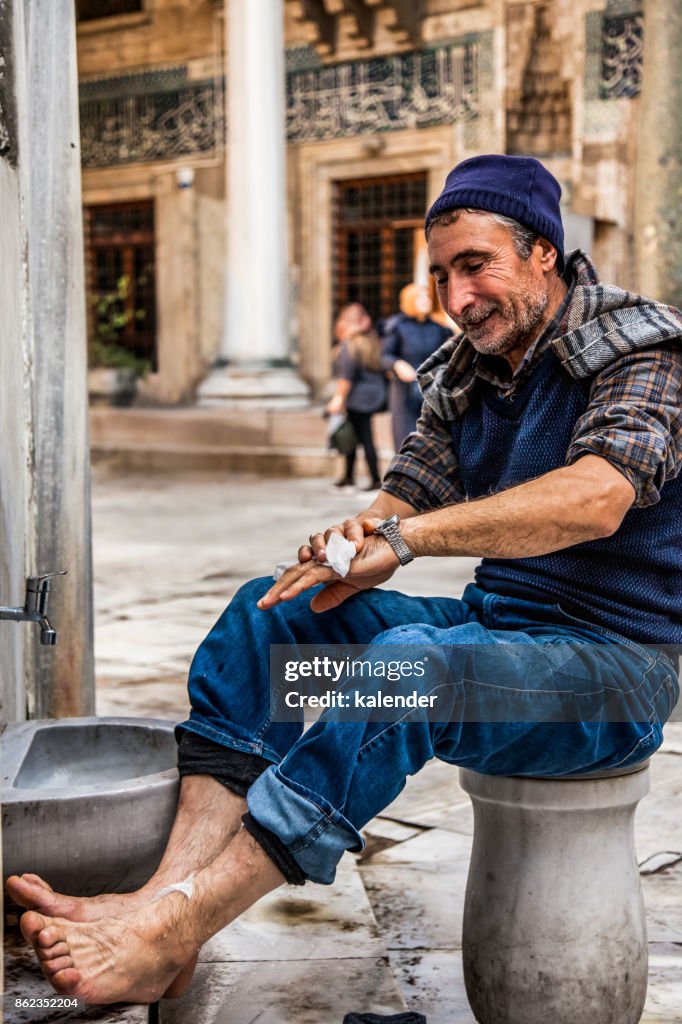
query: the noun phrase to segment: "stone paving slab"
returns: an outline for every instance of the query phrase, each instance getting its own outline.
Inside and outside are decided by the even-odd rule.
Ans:
[[[286,886],[267,895],[232,924],[210,940],[200,954],[200,962],[274,961],[379,958],[386,955],[385,945],[380,936],[372,909],[353,858],[347,854],[340,863],[335,884],[330,887],[309,883],[302,887]]]
[[[368,862],[361,863],[361,873],[382,937],[392,956],[394,950],[461,949],[462,920],[465,888],[470,856],[471,838],[435,829],[378,854]]]
[[[391,843],[401,843],[421,833],[421,827],[406,825],[384,817],[379,815],[371,821],[362,831],[363,836],[370,837],[373,839],[386,840]]]
[[[427,951],[415,951],[399,950],[391,952],[391,964],[405,997],[408,1009],[423,1013],[427,1018],[427,1024],[477,1024],[469,1005],[465,991],[460,950],[431,949]]]
[[[649,942],[680,944],[680,955],[682,959],[682,862],[653,874],[642,877],[642,887],[647,916],[647,931]],[[680,1007],[680,1015],[682,1019],[682,1001]]]
[[[466,803],[460,804],[450,807],[445,807],[440,811],[434,811],[426,815],[428,819],[428,827],[469,836],[473,836],[474,826],[473,804],[465,794]]]
[[[640,1024],[679,1024],[682,1019],[682,944],[651,943],[649,947],[649,986],[645,1008]]]
[[[341,1024],[345,1013],[357,1011],[391,1014],[406,1008],[392,971],[385,958],[348,959],[218,964],[200,964],[192,986],[180,1000],[162,1001],[159,1008],[159,1024],[269,1024]]]
[[[118,621],[109,623],[99,628],[97,656],[100,665],[105,669],[107,664],[120,660],[121,647],[128,644],[132,645],[135,651],[135,667],[148,666],[161,672],[163,666],[178,663],[188,668],[193,652],[206,634],[203,626],[193,627],[183,626],[178,622],[160,621],[152,625],[148,621],[131,620],[124,622]]]
[[[396,799],[382,811],[381,817],[405,823],[426,826],[440,825],[441,821],[455,809],[471,807],[469,797],[459,785],[457,767],[435,759],[426,764],[417,775],[409,777],[403,790]]]
[[[100,716],[151,717],[166,719],[176,723],[188,717],[189,711],[186,678],[184,673],[180,678],[174,676],[170,678],[161,676],[157,679],[123,683],[101,679],[97,688],[96,701],[96,713]]]
[[[660,751],[680,756],[682,755],[682,723],[676,721],[667,725],[664,730],[664,742]],[[676,710],[679,711],[679,703]]]
[[[434,828],[425,830],[416,836],[380,852],[373,857],[370,866],[393,866],[403,864],[423,866],[428,869],[433,868],[446,868],[459,861],[468,863],[472,844],[472,837],[462,834]]]
[[[679,756],[671,753],[657,752],[652,759],[650,769],[651,785],[649,794],[638,805],[635,820],[635,829],[637,858],[640,863],[654,854],[665,850],[682,852],[682,761]]]

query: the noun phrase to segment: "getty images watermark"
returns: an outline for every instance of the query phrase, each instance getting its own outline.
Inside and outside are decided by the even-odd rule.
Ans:
[[[310,659],[294,658],[284,661],[284,682],[298,685],[279,694],[288,709],[310,708],[314,709],[337,708],[345,710],[362,710],[420,708],[434,708],[438,694],[422,692],[414,686],[414,681],[424,681],[426,674],[428,655],[418,658],[394,658],[374,657],[370,659],[348,655],[337,657],[316,653]],[[403,686],[413,680],[412,689]],[[357,681],[361,686],[348,686]]]
[[[477,645],[430,645],[400,644],[344,645],[272,645],[270,651],[271,718],[281,722],[315,721],[322,714],[335,721],[395,721],[409,719],[442,722],[641,722],[666,721],[671,715],[679,696],[674,653],[622,644],[603,644],[575,641],[553,644],[513,643]],[[648,688],[645,681],[655,670],[657,686]],[[681,705],[673,717],[682,719]]]

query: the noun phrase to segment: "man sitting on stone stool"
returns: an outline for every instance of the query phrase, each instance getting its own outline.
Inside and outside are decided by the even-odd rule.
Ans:
[[[425,402],[418,428],[393,460],[379,495],[366,511],[311,537],[279,581],[253,580],[240,590],[198,651],[190,673],[191,718],[178,727],[181,794],[175,823],[161,866],[137,893],[79,899],[58,894],[33,874],[9,880],[11,898],[28,909],[20,923],[54,989],[92,1002],[149,1001],[179,993],[189,982],[201,944],[281,883],[332,882],[342,852],[362,848],[360,829],[397,796],[407,779],[433,757],[487,774],[557,776],[635,765],[655,752],[679,692],[673,653],[682,638],[682,317],[676,310],[601,283],[582,251],[564,256],[559,184],[538,160],[490,154],[463,161],[451,172],[426,221],[431,269],[443,307],[463,331],[424,363],[419,376]],[[437,704],[359,721],[330,708],[303,734],[301,722],[273,719],[268,651],[274,645],[363,645],[363,659],[375,665],[393,645],[429,654],[429,671],[409,684]],[[376,588],[412,558],[426,555],[484,557],[462,599],[418,598]],[[324,564],[333,533],[354,542],[357,552],[345,579]],[[359,690],[349,672],[337,682],[340,694]]]

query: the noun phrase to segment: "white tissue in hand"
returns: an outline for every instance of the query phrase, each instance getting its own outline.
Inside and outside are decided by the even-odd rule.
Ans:
[[[334,533],[330,537],[326,545],[327,560],[323,565],[331,567],[339,576],[345,577],[348,574],[351,561],[356,553],[355,544],[338,534]]]
[[[351,560],[356,554],[355,544],[338,534],[332,534],[326,546],[327,560],[322,564],[333,569],[338,575],[344,577],[348,574]],[[287,561],[278,563],[273,572],[273,580],[277,581],[292,566],[299,565],[299,561]]]

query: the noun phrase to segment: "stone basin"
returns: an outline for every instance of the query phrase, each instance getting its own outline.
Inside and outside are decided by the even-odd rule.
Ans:
[[[0,738],[3,876],[32,871],[44,877],[54,888],[75,895],[131,891],[145,882],[160,861],[174,817],[179,790],[173,722],[153,719],[111,717],[50,720],[8,724]]]

